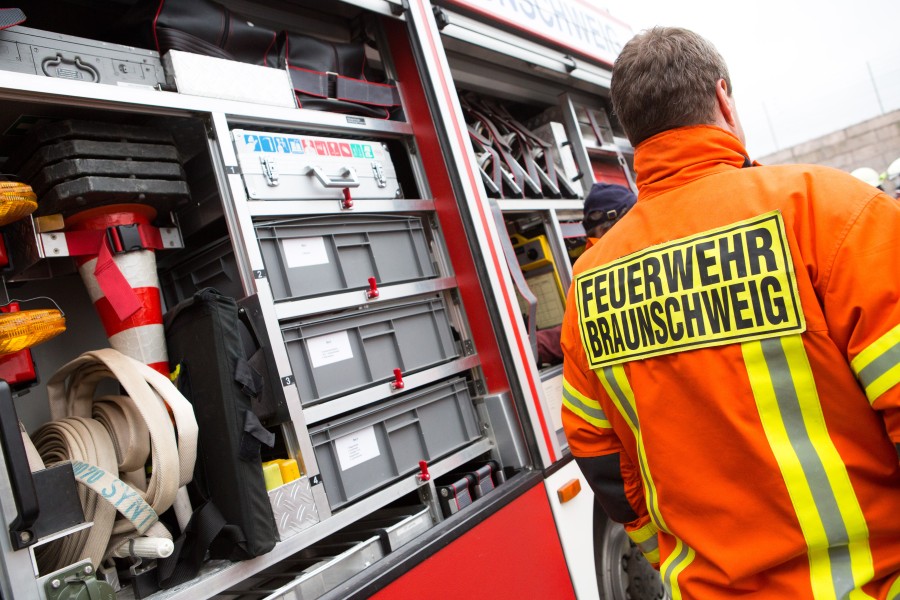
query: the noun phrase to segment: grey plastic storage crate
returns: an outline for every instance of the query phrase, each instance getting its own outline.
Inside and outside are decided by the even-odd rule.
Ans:
[[[368,279],[373,276],[379,285],[398,283],[433,278],[436,274],[430,256],[422,219],[417,217],[385,215],[347,216],[339,217],[313,217],[256,223],[255,228],[275,301],[297,299],[351,290],[368,288]]]
[[[349,311],[315,321],[287,321],[281,327],[292,370],[299,390],[302,404],[306,405],[361,389],[376,383],[393,379],[394,369],[400,369],[404,374],[433,366],[451,360],[459,355],[443,299],[440,295],[412,301]]]
[[[431,461],[451,452],[478,438],[474,409],[465,379],[455,378],[433,386],[397,397],[384,404],[317,425],[309,430],[330,506],[336,509],[417,470],[419,461]]]
[[[207,287],[213,287],[224,295],[239,299],[245,296],[241,283],[236,261],[230,239],[225,237],[204,247],[160,272],[160,282],[167,305],[173,307],[179,302],[192,296],[196,292]]]

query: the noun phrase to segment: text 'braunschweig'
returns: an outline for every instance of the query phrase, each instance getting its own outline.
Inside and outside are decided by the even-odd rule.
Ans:
[[[574,283],[582,340],[591,367],[595,368],[652,356],[743,341],[755,340],[805,331],[805,321],[798,295],[794,271],[781,214],[776,211],[745,221],[653,247],[579,274]]]

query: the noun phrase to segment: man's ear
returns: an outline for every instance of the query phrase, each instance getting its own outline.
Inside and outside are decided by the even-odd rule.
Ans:
[[[717,105],[723,119],[732,129],[736,128],[737,122],[735,111],[732,99],[728,92],[728,85],[724,79],[719,79],[716,85],[716,93]]]

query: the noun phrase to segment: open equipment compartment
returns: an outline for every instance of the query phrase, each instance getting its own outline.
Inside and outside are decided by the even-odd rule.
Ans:
[[[115,126],[142,126],[172,134],[190,197],[161,211],[177,242],[157,253],[161,292],[167,308],[210,285],[235,298],[262,335],[273,375],[266,380],[284,394],[285,412],[266,428],[276,437],[275,448],[262,453],[267,462],[295,458],[301,477],[269,490],[282,538],[271,551],[246,562],[209,561],[195,579],[168,590],[143,589],[122,570],[120,598],[187,599],[214,597],[343,598],[404,589],[402,579],[430,557],[445,562],[449,541],[486,529],[546,550],[509,580],[510,589],[529,590],[543,570],[568,581],[539,472],[565,453],[540,386],[545,374],[529,362],[520,311],[499,242],[510,232],[524,255],[537,243],[546,263],[556,264],[554,286],[568,286],[566,224],[576,222],[583,190],[572,174],[582,171],[577,142],[566,155],[561,139],[573,140],[565,110],[583,104],[595,106],[596,83],[575,83],[572,100],[557,99],[562,82],[504,58],[485,68],[497,54],[482,47],[474,54],[438,29],[428,0],[349,0],[324,4],[313,0],[204,0],[263,29],[286,30],[337,46],[365,36],[364,59],[388,85],[398,81],[399,104],[380,117],[332,110],[341,106],[300,95],[300,109],[258,101],[226,99],[168,78],[162,88],[104,85],[12,72],[0,84],[1,155],[8,156],[22,143],[18,134],[46,119],[80,119]],[[500,175],[501,186],[519,185],[522,195],[485,194],[490,179],[466,180],[474,150],[459,129],[456,82],[462,94],[489,94],[536,135],[555,144],[541,148],[556,156],[554,176],[529,173],[529,164]],[[69,258],[24,247],[13,276],[17,296],[57,298],[69,319],[71,332],[34,349],[43,377],[84,350],[107,346],[99,321]],[[87,19],[82,0],[64,0],[52,9],[36,6],[27,25],[110,45],[122,42],[112,25],[126,18],[139,0],[103,0]],[[32,573],[29,553],[1,546],[6,574],[0,586],[5,597],[45,597],[53,576],[88,576],[84,573]],[[470,503],[448,518],[442,513],[435,480],[449,474],[483,473],[488,463],[502,478],[475,480]],[[45,389],[33,386],[24,420],[30,430],[47,419]],[[344,336],[357,342],[311,356],[309,347]],[[419,507],[412,521],[395,520],[396,504]],[[33,246],[46,241],[30,222],[19,227]],[[347,440],[366,431],[362,456]],[[330,86],[345,75],[330,71],[321,80]],[[527,528],[508,525],[535,513]],[[549,193],[537,193],[522,171]],[[513,101],[518,90],[529,90],[530,98]],[[473,75],[470,63],[487,70]]]

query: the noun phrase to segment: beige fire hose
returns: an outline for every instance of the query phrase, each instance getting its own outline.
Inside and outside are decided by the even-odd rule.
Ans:
[[[31,440],[23,433],[32,471],[63,461],[72,461],[86,520],[93,521],[92,527],[43,546],[36,552],[42,571],[61,568],[88,557],[96,567],[110,555],[121,555],[125,548],[159,548],[162,556],[170,546],[162,541],[171,539],[171,535],[157,518],[174,504],[180,488],[191,480],[195,463],[198,428],[191,405],[164,375],[111,348],[88,352],[65,365],[51,377],[47,385],[52,421],[39,428]],[[117,381],[127,395],[96,395],[99,383],[109,380]],[[152,538],[138,543],[128,541],[141,536]],[[148,479],[144,471],[149,457],[151,472]]]

